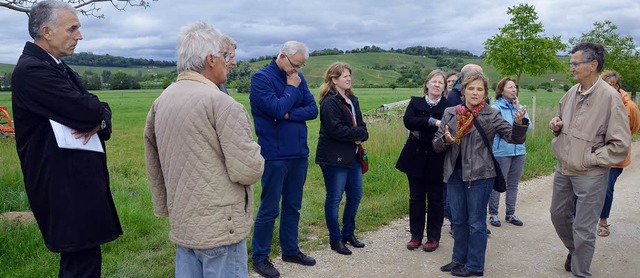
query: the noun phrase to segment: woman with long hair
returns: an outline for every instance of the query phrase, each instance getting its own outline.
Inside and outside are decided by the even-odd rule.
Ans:
[[[516,113],[513,126],[502,118],[499,111],[486,104],[489,80],[481,73],[475,72],[464,75],[462,82],[463,103],[445,110],[440,126],[434,137],[433,147],[436,152],[445,152],[443,179],[447,184],[447,199],[451,212],[449,216],[453,226],[454,243],[451,263],[440,267],[441,271],[460,277],[483,276],[487,241],[487,226],[486,222],[487,206],[496,175],[492,154],[491,140],[485,138],[493,138],[497,133],[508,142],[522,144],[525,140],[529,120],[524,119],[525,108]]]
[[[320,88],[319,100],[320,106],[320,129],[315,162],[321,166],[326,189],[325,214],[331,248],[340,254],[349,255],[353,252],[344,245],[348,243],[357,248],[361,248],[366,245],[355,237],[355,219],[362,194],[362,170],[358,155],[358,149],[360,144],[368,139],[368,134],[366,125],[363,121],[358,99],[351,89],[351,68],[347,63],[337,62],[329,67],[325,75],[323,83]],[[340,230],[338,218],[339,208],[343,193],[347,196],[342,219],[343,226]]]

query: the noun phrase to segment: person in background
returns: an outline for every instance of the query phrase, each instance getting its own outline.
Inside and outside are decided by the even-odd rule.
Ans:
[[[493,138],[497,133],[511,143],[524,144],[529,121],[524,117],[527,109],[523,109],[516,113],[513,125],[503,119],[499,111],[488,106],[485,100],[488,94],[488,80],[481,72],[465,73],[461,86],[464,103],[456,106],[445,109],[440,126],[434,136],[433,147],[435,152],[445,152],[443,179],[448,185],[448,201],[451,211],[450,218],[452,222],[454,231],[454,242],[452,258],[450,263],[441,267],[441,271],[448,272],[455,276],[466,277],[484,275],[486,249],[487,245],[487,229],[486,219],[488,202],[496,174],[494,163],[486,163],[492,161],[491,146],[485,146],[480,132],[475,125],[481,126],[487,138]]]
[[[625,160],[611,167],[608,178],[608,185],[605,200],[598,225],[597,236],[605,237],[610,234],[609,226],[607,219],[609,218],[613,200],[614,186],[623,169],[631,163],[631,144]],[[601,74],[601,78],[615,89],[617,90],[621,97],[623,104],[626,108],[629,121],[631,135],[637,132],[640,127],[640,112],[637,105],[630,98],[627,92],[621,89],[620,82],[621,78],[618,72],[614,71],[605,71]]]
[[[449,102],[448,96],[449,92],[453,90],[453,86],[455,82],[459,79],[459,73],[455,71],[452,71],[446,75],[446,88],[443,93],[443,95]],[[449,211],[448,205],[446,200],[447,198],[447,190],[446,185],[443,190],[444,212],[444,217],[448,219]],[[451,229],[449,233],[452,233]]]
[[[252,184],[258,181],[263,172],[264,160],[260,154],[260,147],[253,139],[249,117],[245,107],[218,89],[217,85],[226,82],[225,53],[222,36],[217,29],[203,22],[198,22],[184,26],[178,39],[177,56],[178,78],[154,102],[148,114],[144,131],[145,153],[146,166],[155,215],[169,218],[171,226],[169,239],[176,244],[175,277],[248,277],[248,261],[246,240],[250,232],[253,218],[253,197]]]
[[[463,93],[461,89],[461,86],[463,79],[466,74],[470,74],[476,72],[483,73],[483,68],[476,64],[467,64],[463,66],[459,74],[459,78],[454,81],[451,86],[451,89],[446,95],[448,102],[455,106],[463,103],[462,96],[463,98]],[[486,99],[487,104],[489,104],[489,98]]]
[[[515,215],[515,209],[518,191],[518,185],[523,172],[525,162],[526,152],[525,144],[511,144],[498,135],[496,135],[493,144],[493,152],[496,159],[499,164],[507,182],[505,203],[506,207],[505,221],[517,226],[522,226],[523,222]],[[497,83],[495,94],[496,101],[491,106],[500,111],[502,118],[513,124],[515,117],[514,115],[525,107],[520,105],[518,98],[518,89],[515,83],[515,80],[509,77],[505,77]],[[500,192],[493,190],[490,197],[489,204],[489,218],[491,226],[500,227],[501,223],[498,216],[498,212],[500,197]],[[528,114],[525,114],[524,118],[529,119]],[[533,127],[529,125],[529,130]]]
[[[265,277],[279,277],[279,271],[268,261],[276,218],[281,213],[279,233],[283,261],[309,266],[315,265],[315,259],[301,252],[298,243],[298,228],[302,203],[303,189],[307,174],[309,150],[307,143],[307,121],[315,119],[318,115],[318,109],[314,99],[300,70],[309,56],[308,49],[302,42],[288,41],[283,44],[278,55],[270,64],[256,72],[252,77],[249,97],[258,143],[262,147],[261,152],[266,161],[261,183],[262,189],[260,206],[256,218],[252,242],[252,258],[255,271]]]
[[[453,84],[458,80],[459,76],[458,72],[454,71],[450,72],[446,75],[446,88],[443,93],[443,96],[446,98],[448,94],[453,88]]]
[[[409,130],[409,135],[396,164],[396,168],[405,173],[408,179],[410,195],[409,204],[409,223],[411,235],[411,239],[406,246],[410,251],[422,246],[423,250],[427,252],[435,251],[439,246],[444,216],[443,191],[445,186],[442,175],[443,171],[444,153],[436,153],[433,149],[432,143],[434,136],[440,125],[445,109],[451,106],[443,95],[443,91],[446,87],[444,73],[440,70],[434,70],[429,73],[423,87],[424,96],[418,97],[412,97],[403,117],[405,127]],[[427,239],[426,244],[421,245],[425,230],[425,213],[427,214],[426,229]]]
[[[237,47],[237,43],[228,35],[224,34],[222,38],[222,43],[224,50],[224,57],[226,70],[226,74],[229,75],[232,70],[236,65],[235,55],[235,51]],[[220,92],[221,91],[228,95],[229,93],[224,82],[219,85]]]
[[[591,277],[590,267],[595,249],[596,234],[598,219],[603,207],[606,194],[606,185],[610,167],[623,161],[627,156],[631,140],[628,115],[619,93],[598,75],[604,66],[605,50],[602,45],[591,43],[579,43],[571,50],[570,70],[578,84],[574,85],[560,100],[558,115],[550,120],[549,126],[555,137],[552,141],[553,151],[558,162],[556,167],[550,211],[551,220],[558,236],[569,252],[565,261],[565,270],[570,271],[573,277]]]
[[[112,130],[111,117],[112,113],[108,104],[86,90],[77,74],[60,59],[73,54],[78,41],[83,39],[80,29],[81,25],[74,8],[69,4],[58,1],[38,1],[29,13],[28,30],[34,42],[27,42],[12,74],[12,96],[16,146],[24,180],[27,197],[47,249],[60,255],[58,277],[100,277],[102,260],[101,244],[115,240],[123,233],[111,192],[107,162],[105,141],[110,139]],[[64,148],[58,147],[51,120],[70,128],[69,133],[86,144],[91,140],[98,140],[104,152]],[[41,273],[43,277],[53,275]]]
[[[356,227],[355,220],[363,190],[361,165],[358,156],[358,145],[367,140],[368,136],[366,125],[363,120],[358,100],[351,88],[352,69],[347,63],[335,62],[328,68],[321,86],[319,95],[320,113],[320,129],[315,162],[321,166],[326,189],[325,214],[331,249],[340,254],[349,255],[353,252],[344,245],[348,243],[357,248],[362,248],[366,245],[359,241],[354,233]],[[346,193],[346,203],[344,207],[342,223],[343,227],[341,231],[338,219],[339,208],[343,193]]]

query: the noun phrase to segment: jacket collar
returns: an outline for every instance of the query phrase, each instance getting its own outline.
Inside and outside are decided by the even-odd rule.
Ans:
[[[194,81],[202,83],[210,87],[216,91],[220,91],[219,87],[214,83],[203,76],[201,74],[194,71],[184,71],[179,74],[177,78],[177,81],[186,80]]]

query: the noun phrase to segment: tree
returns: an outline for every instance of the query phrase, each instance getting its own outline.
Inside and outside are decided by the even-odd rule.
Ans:
[[[594,21],[594,29],[586,33],[582,33],[579,38],[570,38],[569,42],[572,46],[582,42],[588,42],[597,43],[603,45],[605,49],[605,58],[604,69],[617,71],[621,76],[623,80],[622,85],[630,90],[633,98],[640,87],[640,52],[631,36],[622,36],[616,32],[618,27],[609,20],[602,22]]]
[[[566,49],[566,45],[562,43],[560,36],[547,37],[543,36],[544,32],[543,24],[537,22],[538,16],[533,5],[521,4],[508,8],[507,14],[512,15],[510,23],[499,29],[500,33],[495,35],[484,42],[485,50],[483,54],[487,63],[495,67],[501,75],[508,76],[516,75],[516,83],[519,83],[520,78],[524,73],[534,76],[540,76],[550,71],[559,72],[563,67],[556,55],[557,52],[562,51]]]
[[[86,16],[92,16],[100,18],[104,18],[104,15],[100,13],[100,8],[96,6],[97,3],[104,2],[108,2],[112,4],[112,6],[118,10],[123,11],[130,6],[135,6],[148,7],[150,1],[144,0],[66,0],[62,1],[71,4],[78,12]],[[13,10],[29,14],[32,6],[39,1],[33,0],[0,0],[0,7],[4,7]],[[158,0],[151,0],[156,1]]]

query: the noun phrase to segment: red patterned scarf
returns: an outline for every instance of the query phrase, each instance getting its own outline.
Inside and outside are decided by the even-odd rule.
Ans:
[[[474,118],[478,116],[480,111],[484,108],[486,102],[483,100],[480,104],[469,109],[463,104],[457,105],[455,111],[456,111],[457,119],[456,135],[453,141],[457,144],[460,144],[463,137],[468,133],[470,129],[473,124]]]

